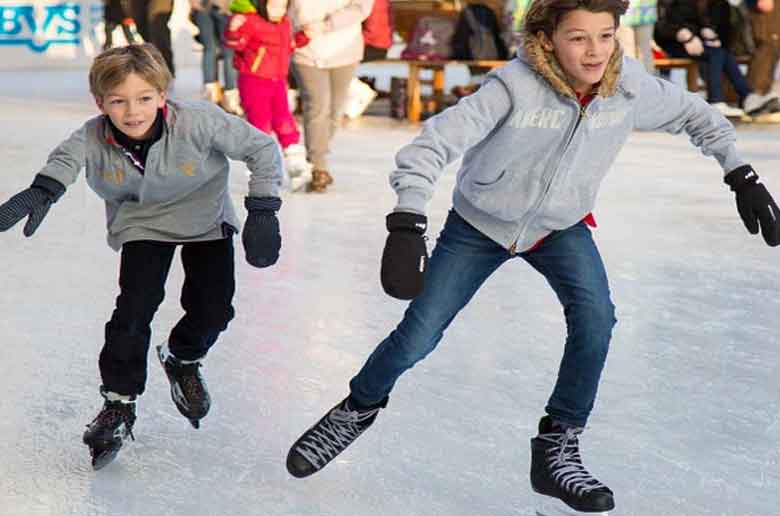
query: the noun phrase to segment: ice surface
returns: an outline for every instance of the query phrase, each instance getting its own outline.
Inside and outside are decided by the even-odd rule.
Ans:
[[[136,437],[104,471],[93,472],[80,434],[99,409],[97,357],[117,290],[118,256],[105,245],[103,205],[81,178],[52,210],[34,238],[24,239],[19,226],[1,235],[0,330],[0,516],[414,516],[532,515],[529,440],[554,382],[565,330],[558,302],[541,277],[519,260],[499,269],[452,325],[439,349],[400,380],[389,405],[372,428],[325,470],[303,481],[288,475],[283,464],[289,445],[347,392],[347,382],[378,342],[398,323],[406,304],[383,295],[379,283],[379,261],[385,236],[384,217],[395,201],[386,179],[396,150],[416,134],[417,128],[385,118],[365,117],[337,135],[331,162],[336,183],[326,195],[286,194],[281,215],[284,248],[277,267],[253,270],[238,252],[236,318],[209,356],[204,370],[214,403],[200,430],[193,430],[170,401],[163,371],[150,355],[148,392],[140,399]],[[780,497],[780,274],[780,252],[745,232],[715,160],[704,157],[682,136],[635,134],[605,181],[595,213],[600,227],[595,234],[609,271],[619,319],[595,412],[582,439],[585,463],[616,492],[616,516],[768,516],[777,514]],[[0,200],[29,184],[51,149],[93,113],[82,71],[0,73]],[[739,146],[772,191],[780,195],[780,130],[766,127],[739,127]],[[178,301],[182,272],[177,262],[168,281],[167,297],[153,324],[153,344],[161,341],[181,314]],[[435,237],[449,208],[454,174],[444,176],[430,207],[430,234]],[[193,97],[199,87],[197,70],[181,69],[174,93]],[[247,187],[243,164],[236,163],[230,186],[239,210]]]

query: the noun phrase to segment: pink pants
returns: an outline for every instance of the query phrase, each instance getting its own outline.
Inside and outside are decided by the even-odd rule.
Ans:
[[[248,74],[239,74],[238,85],[242,105],[249,123],[268,134],[275,133],[282,148],[286,148],[290,145],[299,143],[300,135],[296,121],[290,111],[288,101],[286,80],[266,79]]]

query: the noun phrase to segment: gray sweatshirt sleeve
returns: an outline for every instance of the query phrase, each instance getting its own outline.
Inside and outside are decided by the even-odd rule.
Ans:
[[[225,113],[221,110],[214,108],[215,116],[221,117],[214,135],[213,144],[216,149],[222,152],[231,159],[245,162],[251,173],[249,184],[249,195],[255,197],[279,197],[283,178],[282,158],[279,147],[273,138],[262,132],[241,118]]]
[[[714,156],[721,166],[725,174],[746,163],[738,154],[736,147],[736,132],[732,124],[719,112],[699,96],[691,93],[665,80],[643,73],[641,77],[638,105],[635,114],[635,128],[639,130],[664,131],[675,134],[685,131],[694,145],[701,149],[703,155]]]
[[[403,147],[396,155],[396,168],[390,175],[390,183],[398,196],[398,202],[394,210],[421,214],[425,215],[425,208],[434,191],[434,185],[442,173],[445,166],[459,158],[463,153],[486,137],[512,111],[512,100],[509,91],[503,81],[494,75],[486,81],[478,91],[462,99],[454,106],[433,117],[425,122],[421,133],[409,144]]]
[[[75,182],[81,170],[85,166],[86,160],[86,146],[88,127],[91,122],[87,122],[83,126],[73,133],[64,141],[57,146],[49,155],[46,163],[39,173],[57,180],[67,187]]]

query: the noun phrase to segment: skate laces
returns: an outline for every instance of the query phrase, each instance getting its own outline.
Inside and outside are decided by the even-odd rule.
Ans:
[[[306,439],[304,439],[296,449],[307,461],[316,466],[322,466],[341,452],[351,443],[369,426],[378,412],[379,408],[362,411],[350,409],[346,401],[342,406],[336,407],[319,423],[312,429]]]
[[[579,451],[578,440],[578,435],[582,432],[582,428],[568,428],[562,433],[552,433],[540,434],[538,438],[547,442],[555,444],[546,450],[548,464],[551,470],[552,478],[564,489],[576,495],[583,495],[589,492],[607,487],[592,476],[586,469],[582,463]]]
[[[132,429],[135,419],[132,409],[129,405],[134,405],[136,402],[106,401],[103,408],[87,427],[91,426],[97,422],[101,425],[113,428],[118,428],[123,422],[129,436],[134,440]]]

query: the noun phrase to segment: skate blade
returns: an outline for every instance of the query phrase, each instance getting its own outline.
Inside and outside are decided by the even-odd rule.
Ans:
[[[113,461],[121,448],[121,444],[109,447],[100,451],[91,450],[92,456],[92,466],[95,471],[102,469]]]
[[[536,509],[535,516],[608,516],[609,511],[587,512],[578,511],[570,507],[559,499],[544,495],[535,494],[536,500]]]
[[[200,427],[200,421],[197,419],[190,419],[189,421],[192,426],[196,429],[199,429]]]

